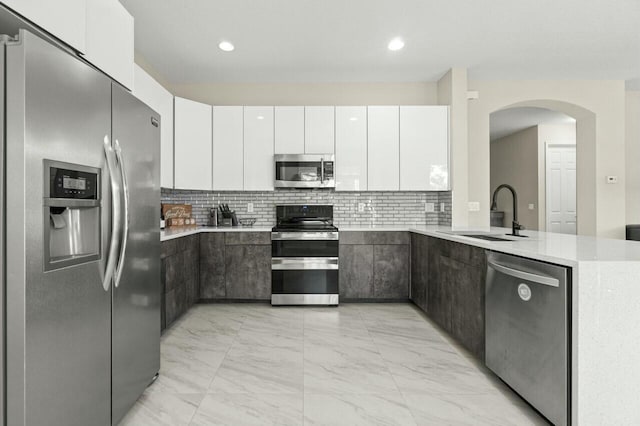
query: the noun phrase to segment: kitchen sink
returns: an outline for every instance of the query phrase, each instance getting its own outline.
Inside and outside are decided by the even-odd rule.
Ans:
[[[490,241],[513,241],[513,240],[501,237],[496,235],[478,234],[458,234],[461,236],[472,238],[480,239]]]

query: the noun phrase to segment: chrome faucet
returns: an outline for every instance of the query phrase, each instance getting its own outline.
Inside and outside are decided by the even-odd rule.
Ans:
[[[525,229],[524,226],[518,223],[517,198],[516,190],[511,186],[507,184],[502,184],[497,187],[493,193],[492,199],[491,210],[497,210],[497,195],[500,190],[504,188],[508,189],[512,193],[513,207],[512,235],[521,237],[527,237],[519,234],[519,230]]]

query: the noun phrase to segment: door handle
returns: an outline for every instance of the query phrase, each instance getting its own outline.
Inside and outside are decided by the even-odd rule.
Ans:
[[[121,220],[123,229],[122,235],[122,241],[120,247],[120,252],[115,273],[115,287],[117,288],[119,285],[123,270],[129,232],[129,222],[130,218],[129,209],[129,189],[122,155],[122,151],[118,139],[115,139],[115,154],[120,172],[123,192],[123,220]]]
[[[118,237],[120,233],[120,213],[121,209],[120,204],[120,186],[114,177],[116,167],[113,149],[110,144],[109,137],[105,135],[103,143],[107,167],[109,174],[111,190],[112,207],[111,224],[111,237],[108,252],[108,256],[103,279],[103,289],[108,292],[112,279],[117,259],[116,257],[118,244]]]
[[[533,282],[544,285],[555,287],[559,287],[559,280],[555,278],[547,276],[535,274],[511,268],[504,265],[499,264],[492,261],[488,261],[488,266],[496,270],[497,271],[513,277]]]

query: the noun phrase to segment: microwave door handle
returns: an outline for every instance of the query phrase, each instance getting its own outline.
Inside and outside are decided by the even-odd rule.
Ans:
[[[110,180],[112,205],[111,224],[111,237],[108,250],[108,256],[103,279],[103,289],[108,292],[112,280],[117,258],[118,239],[120,232],[120,225],[121,221],[120,216],[120,187],[114,176],[116,168],[113,149],[111,146],[108,136],[105,136],[103,146],[105,154],[106,162]]]
[[[129,191],[121,148],[118,140],[116,138],[115,143],[115,152],[121,176],[122,187],[124,196],[122,225],[123,229],[122,235],[122,241],[120,247],[120,253],[116,270],[114,283],[116,288],[119,286],[123,270],[127,246],[127,242],[129,235],[129,222],[130,218],[129,207]]]
[[[320,183],[322,184],[324,181],[324,160],[325,159],[321,158],[321,178]]]

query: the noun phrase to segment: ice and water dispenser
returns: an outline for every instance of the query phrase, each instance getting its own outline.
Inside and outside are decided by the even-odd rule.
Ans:
[[[92,261],[100,258],[101,213],[100,198],[100,169],[81,165],[45,160],[44,165],[45,178],[43,206],[44,210],[44,251],[45,271],[53,270]]]

